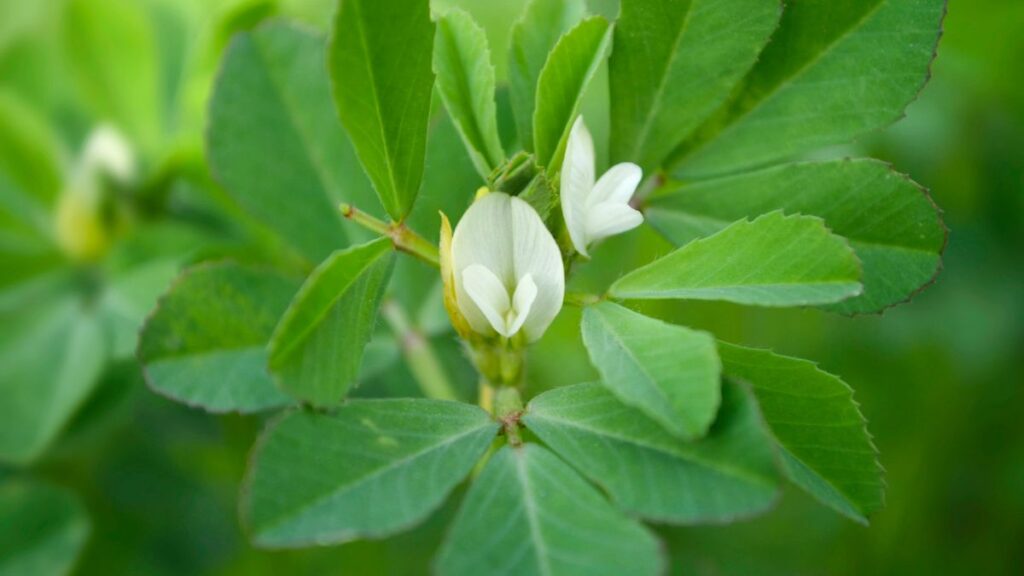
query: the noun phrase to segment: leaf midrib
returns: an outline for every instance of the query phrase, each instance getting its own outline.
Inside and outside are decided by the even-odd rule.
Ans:
[[[323,323],[324,319],[343,297],[347,294],[354,284],[361,280],[366,272],[375,265],[386,252],[382,251],[367,260],[365,265],[360,268],[357,273],[353,274],[345,285],[335,292],[335,296],[314,315],[313,319],[296,334],[291,339],[287,345],[279,349],[277,353],[272,353],[279,338],[287,336],[286,332],[280,335],[274,334],[268,345],[271,350],[270,357],[272,361],[275,357],[281,361],[292,355],[295,350],[306,340],[313,331]],[[297,310],[291,314],[287,310],[281,322],[281,326],[287,326],[296,321]],[[295,297],[295,301],[302,302],[302,288]],[[353,254],[355,250],[348,250],[345,254]]]
[[[470,127],[472,134],[470,140],[474,140],[480,148],[477,152],[484,160],[492,170],[499,162],[497,158],[492,157],[491,143],[485,135],[482,124],[484,120],[478,113],[473,96],[473,91],[470,85],[467,63],[463,59],[464,54],[449,21],[446,25],[438,27],[447,44],[453,48],[455,65],[458,70],[456,88],[460,98],[466,105],[470,113]],[[490,63],[490,51],[484,47],[482,58],[486,58],[493,72],[493,67]],[[461,12],[462,16],[453,14],[444,19],[459,18],[467,15],[459,9],[455,12]],[[475,27],[475,23],[470,20],[470,25]],[[493,79],[490,85],[493,92]],[[474,28],[475,32],[480,30]]]
[[[786,77],[781,79],[774,87],[754,104],[738,115],[730,118],[726,124],[718,128],[710,135],[701,139],[697,145],[685,151],[682,155],[672,158],[674,154],[670,153],[670,161],[666,167],[671,171],[682,164],[685,160],[733,130],[745,118],[751,115],[784,89],[792,84],[794,80],[816,65],[851,35],[858,30],[884,6],[888,4],[889,0],[880,0],[877,4],[852,23],[848,28],[838,35],[816,56],[809,60]],[[676,150],[686,146],[685,142],[677,146]]]
[[[332,186],[332,180],[322,158],[316,153],[312,138],[303,127],[303,123],[298,120],[297,108],[287,95],[277,75],[277,69],[269,55],[265,53],[262,43],[257,37],[253,36],[251,41],[255,48],[254,52],[263,64],[270,84],[294,132],[306,150],[309,162],[318,178],[324,198],[330,202],[327,192]],[[338,225],[338,230],[347,237],[342,227]]]
[[[724,220],[719,217],[696,211],[668,206],[659,206],[657,202],[652,202],[645,213],[653,211],[668,214],[670,218],[676,213],[689,215],[719,226],[719,231],[724,230],[736,220]],[[834,234],[844,237],[852,243],[872,247],[935,255],[937,252],[924,248],[907,246],[903,244],[864,240],[854,235],[847,235],[833,229]],[[710,235],[698,236],[693,240],[707,239]],[[790,214],[813,215],[808,213],[800,212],[794,212]],[[752,215],[744,215],[738,219],[749,218]],[[680,247],[685,246],[687,243],[676,245]],[[673,245],[677,244],[670,240]]]
[[[562,142],[571,128],[573,111],[577,110],[583,97],[586,87],[593,80],[601,61],[606,54],[609,34],[612,24],[598,15],[585,18],[560,37],[552,49],[544,65],[539,72],[534,95],[535,102],[539,101],[543,80],[549,65],[555,64],[551,57],[555,54],[562,43],[570,41],[573,32],[584,27],[598,26],[592,22],[602,24],[604,28],[584,72],[580,77],[580,81],[573,92],[572,102],[568,110],[568,122],[564,123],[558,138],[549,152],[549,157],[544,161],[549,175],[553,173],[551,169],[555,164]],[[536,140],[538,133],[541,107],[535,105],[533,120],[534,149],[539,161],[540,152]]]
[[[650,112],[646,117],[640,131],[634,141],[629,157],[639,159],[639,153],[645,142],[653,125],[653,119],[659,114],[663,99],[670,71],[679,57],[679,47],[683,37],[689,29],[690,24],[694,10],[694,4],[702,0],[690,0],[679,31],[672,43],[671,56],[665,60],[665,65],[662,71],[651,107]]]
[[[754,288],[762,288],[769,289],[777,287],[803,286],[808,287],[825,287],[855,285],[861,284],[854,280],[836,280],[805,282],[779,282],[755,284],[718,284],[706,286],[692,286],[668,289],[628,290],[617,289],[614,284],[610,292],[614,296],[627,299],[642,297],[678,294],[684,292],[705,292],[709,291]]]
[[[359,42],[365,56],[363,60],[365,64],[364,69],[368,77],[372,95],[372,108],[375,115],[376,124],[381,140],[381,146],[385,162],[388,182],[391,188],[389,192],[391,196],[390,200],[394,203],[397,210],[401,211],[402,207],[394,172],[394,165],[391,155],[391,151],[385,131],[383,113],[381,109],[377,79],[374,68],[370,63],[371,50],[366,35],[361,6],[361,0],[348,0],[344,3],[353,7],[355,26],[358,32]]]
[[[530,483],[526,460],[528,454],[524,452],[520,454],[513,453],[509,455],[513,458],[517,477],[522,487],[525,513],[531,537],[535,544],[534,550],[539,570],[545,576],[553,575],[548,559],[547,548],[540,527],[539,516]]]
[[[606,327],[605,331],[626,354],[638,370],[646,379],[648,383],[647,389],[652,390],[656,396],[670,407],[670,411],[684,421],[689,420],[676,411],[674,404],[671,400],[657,384],[655,379],[638,359],[632,349],[630,349],[601,312],[593,311],[590,313],[598,315],[602,325]],[[678,433],[678,428],[672,425],[673,423],[664,419],[664,414],[656,414],[646,403],[630,402],[629,398],[621,396],[613,391],[613,395],[620,398],[624,403],[632,405],[640,409],[656,420],[664,426],[671,427]],[[682,433],[693,433],[685,429]]]
[[[773,483],[769,480],[751,473],[745,470],[731,466],[723,466],[715,462],[689,454],[685,455],[667,450],[661,447],[645,443],[637,439],[616,434],[587,426],[577,421],[555,417],[532,411],[527,414],[527,426],[529,418],[544,420],[554,424],[574,428],[590,435],[607,438],[645,450],[702,467],[713,472],[739,479],[755,484],[771,487]]]
[[[445,437],[442,441],[407,455],[403,458],[391,462],[363,476],[353,479],[349,483],[342,484],[300,506],[295,510],[283,514],[264,524],[258,533],[265,534],[303,515],[327,501],[354,489],[398,468],[406,466],[427,455],[457,442],[473,434],[483,431],[487,428],[495,426],[493,422],[486,420],[479,425],[452,436]]]

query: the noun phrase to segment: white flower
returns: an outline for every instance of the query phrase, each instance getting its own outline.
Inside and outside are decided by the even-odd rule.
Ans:
[[[574,124],[568,139],[561,175],[560,194],[564,219],[575,250],[588,258],[587,247],[600,240],[635,228],[643,222],[643,215],[628,204],[642,178],[642,169],[634,163],[620,163],[609,169],[595,184],[593,141],[581,115]]]
[[[97,174],[105,174],[122,183],[131,181],[135,175],[136,165],[134,153],[130,145],[117,129],[109,125],[101,125],[92,131],[86,143],[80,162],[80,169],[85,177],[92,177]]]
[[[451,242],[451,272],[459,311],[474,331],[486,335],[497,333],[510,338],[522,330],[528,342],[536,341],[541,336],[561,309],[564,293],[564,270],[560,252],[556,242],[534,209],[523,200],[493,191],[473,203],[456,226]]]

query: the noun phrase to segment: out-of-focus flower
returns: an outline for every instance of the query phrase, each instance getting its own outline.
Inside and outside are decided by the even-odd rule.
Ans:
[[[135,178],[136,162],[132,148],[119,132],[109,126],[100,126],[91,133],[58,200],[54,215],[55,234],[58,245],[70,258],[80,261],[92,261],[103,255],[110,245],[116,222],[117,212],[109,209],[112,200],[106,192],[108,181],[124,186]]]

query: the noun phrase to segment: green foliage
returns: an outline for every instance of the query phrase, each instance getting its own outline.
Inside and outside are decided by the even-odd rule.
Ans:
[[[267,369],[268,357],[266,347],[276,323],[298,289],[298,282],[272,272],[248,269],[231,263],[197,267],[185,272],[159,304],[141,331],[138,356],[145,368],[148,383],[155,390],[181,402],[216,412],[251,412],[288,405],[292,400],[277,388]]]
[[[866,429],[866,423],[853,399],[853,392],[842,380],[819,369],[809,361],[774,354],[769,351],[747,348],[721,343],[719,347],[726,375],[750,383],[765,420],[778,444],[784,471],[789,479],[828,506],[853,519],[866,524],[868,514],[882,506],[884,485],[876,450]]]
[[[127,0],[111,0],[100,3],[83,0],[73,0],[67,4],[68,12],[65,19],[66,49],[74,57],[70,59],[76,84],[84,99],[105,118],[117,121],[136,144],[154,151],[159,145],[163,127],[158,86],[158,52],[153,21],[147,17],[140,3]]]
[[[269,366],[280,387],[294,397],[318,406],[327,406],[339,403],[354,383],[361,365],[364,351],[375,326],[380,299],[395,263],[391,242],[383,238],[366,244],[335,252],[312,273],[291,302],[274,331],[269,344]]]
[[[319,262],[334,250],[349,243],[335,205],[342,197],[351,202],[367,198],[368,185],[361,179],[355,155],[337,119],[330,97],[330,88],[323,71],[324,42],[309,33],[290,26],[277,24],[237,35],[226,53],[211,101],[208,141],[211,168],[218,179],[244,208],[277,233],[291,247],[311,262]]]
[[[583,0],[531,0],[513,28],[509,56],[509,88],[511,104],[520,143],[528,151],[533,151],[534,142],[533,129],[534,116],[537,100],[537,83],[549,54],[563,35],[571,30],[583,17],[586,7]]]
[[[614,51],[609,61],[611,101],[615,103],[612,112],[612,157],[617,161],[635,161],[648,173],[658,168],[669,153],[695,130],[729,96],[732,89],[751,67],[778,23],[782,6],[779,0],[623,0],[614,36]]]
[[[751,221],[741,220],[706,238],[694,241],[647,265],[627,274],[614,283],[609,292],[613,297],[628,299],[658,299],[673,298],[728,301],[761,306],[792,306],[833,303],[861,293],[861,265],[845,239],[831,233],[820,218],[805,216],[787,216],[777,210]]]
[[[420,187],[423,173],[429,115],[434,76],[431,65],[434,41],[434,25],[430,20],[429,3],[423,0],[394,0],[387,2],[372,0],[342,0],[333,24],[328,52],[328,67],[338,113],[352,140],[363,166],[387,212],[396,220],[401,220],[409,213]]]
[[[461,136],[480,175],[485,178],[505,160],[497,125],[497,115],[494,97],[495,89],[494,68],[490,60],[490,53],[485,32],[468,14],[460,10],[453,10],[438,20],[433,59],[433,68],[437,78],[438,90]]]
[[[80,503],[67,491],[45,484],[16,480],[0,481],[0,543],[0,576],[56,576],[69,573],[75,560],[84,544],[90,530],[90,524]]]
[[[518,448],[506,446],[492,456],[468,493],[436,562],[438,573],[444,576],[475,575],[479,574],[536,576],[551,575],[654,575],[663,572],[664,564],[654,536],[641,525],[613,508],[597,490],[586,482],[567,464],[540,446],[529,444]]]
[[[412,527],[440,505],[455,485],[465,477],[493,439],[498,427],[481,408],[454,402],[408,399],[400,400],[354,400],[332,414],[290,412],[276,422],[266,431],[251,462],[243,507],[243,519],[257,545],[281,547],[342,542],[361,537],[380,537]]]
[[[59,266],[60,258],[56,252],[49,206],[62,188],[58,145],[39,114],[13,94],[2,88],[0,92],[0,157],[0,266],[4,271],[0,276],[0,314],[4,311],[5,290],[11,289],[17,293],[22,282],[50,271]]]
[[[18,99],[0,90],[0,123],[5,127],[0,133],[0,172],[22,193],[43,201],[51,201],[60,190],[60,177],[58,152],[56,143],[44,124],[42,119]],[[12,207],[13,201],[5,199],[0,209]]]
[[[832,231],[847,238],[863,265],[864,294],[827,307],[845,313],[875,312],[908,299],[935,276],[940,265],[940,254],[945,244],[945,230],[935,206],[919,186],[880,162],[871,160],[855,160],[788,164],[753,172],[667,188],[651,199],[645,212],[649,222],[678,246],[714,233],[740,218],[751,218],[775,209],[821,217]]]
[[[817,160],[820,147],[848,142],[897,118],[928,76],[942,0],[627,0],[590,3],[590,19],[583,0],[532,0],[514,24],[506,7],[474,7],[472,17],[442,0],[338,0],[328,42],[310,30],[258,21],[294,9],[293,0],[207,3],[115,0],[95,11],[74,0],[61,13],[62,47],[82,51],[70,64],[37,75],[74,78],[73,92],[51,91],[44,115],[16,99],[39,89],[17,85],[42,57],[7,50],[22,24],[0,22],[0,72],[21,69],[0,96],[0,323],[0,397],[0,460],[26,466],[54,447],[36,473],[88,480],[90,493],[154,492],[162,506],[129,496],[133,516],[162,524],[181,487],[158,492],[188,452],[221,477],[239,470],[260,418],[168,416],[165,398],[145,397],[159,407],[129,420],[153,427],[115,474],[74,463],[74,455],[102,437],[112,400],[133,408],[138,366],[126,361],[143,314],[181,263],[229,257],[241,262],[194,266],[171,287],[142,329],[137,351],[151,388],[171,399],[218,413],[288,408],[268,424],[250,457],[241,503],[243,526],[254,545],[273,549],[389,538],[305,555],[275,554],[235,565],[188,558],[174,572],[320,572],[341,569],[334,556],[380,554],[366,571],[406,573],[427,563],[407,549],[441,547],[433,568],[442,574],[657,574],[669,570],[659,542],[640,521],[685,525],[730,522],[765,512],[776,502],[782,477],[842,515],[862,523],[883,503],[883,485],[877,455],[849,386],[807,361],[718,342],[707,332],[664,322],[606,300],[694,299],[770,307],[810,306],[850,313],[873,312],[906,300],[935,276],[945,239],[944,226],[922,188],[878,162]],[[565,300],[583,307],[581,321],[558,322],[540,339],[467,332],[454,337],[444,316],[464,303],[427,263],[452,263],[438,238],[440,209],[457,225],[481,179],[536,206],[551,234],[552,276],[571,283],[581,264],[612,286],[605,295],[570,291]],[[0,472],[0,513],[28,531],[0,522],[0,571],[66,571],[88,528],[78,504],[56,490],[11,480]],[[102,209],[117,213],[95,253],[53,244],[53,200],[76,179],[78,142],[101,120],[126,132],[140,159],[138,182],[102,182]],[[647,265],[638,255],[666,250],[650,235],[596,247],[593,262],[577,262],[557,190],[568,132],[582,109],[592,127],[597,151],[577,175],[593,191],[582,208],[588,229],[610,231],[640,223],[627,201],[676,247]],[[541,302],[556,315],[548,284],[499,278],[516,315]],[[689,305],[694,326],[744,331],[766,311],[743,310],[722,324]],[[622,167],[592,187],[589,170],[604,171],[606,160],[638,162],[647,177],[631,200],[634,168]],[[197,143],[214,63],[227,45],[209,105],[206,167]],[[510,33],[508,87],[490,60]],[[233,541],[234,526],[188,531],[210,542]],[[530,262],[532,239],[516,238],[512,269]],[[532,364],[533,344],[557,363],[558,375]],[[136,241],[136,230],[162,229],[170,220],[181,229]],[[484,250],[498,227],[487,225],[469,250]],[[221,439],[223,451],[195,450],[199,437]],[[438,399],[467,398],[479,378],[479,407]],[[467,476],[470,484],[461,503],[443,504]],[[503,149],[514,123],[525,150]],[[162,461],[153,446],[173,446],[173,464]],[[601,382],[558,387],[592,375],[587,355]],[[117,565],[150,574],[150,560]],[[658,532],[673,542],[681,529],[664,525]],[[400,251],[421,257],[395,266]],[[644,304],[662,317],[674,307]]]
[[[94,388],[108,358],[109,344],[104,335],[103,320],[93,311],[88,309],[72,294],[63,291],[54,297],[44,294],[41,303],[7,316],[0,338],[0,365],[4,366],[4,376],[0,383],[0,395],[5,399],[0,404],[0,461],[26,463],[36,458],[54,439],[75,411]]]
[[[683,439],[693,439],[704,435],[714,419],[720,405],[720,364],[711,335],[658,321],[609,302],[605,302],[584,310],[581,331],[591,362],[601,374],[603,384],[623,403],[638,409],[676,436]]]
[[[696,136],[683,143],[674,153],[669,165],[679,167],[674,173],[687,177],[707,176],[763,164],[827,146],[845,142],[898,120],[906,106],[917,97],[927,79],[945,9],[946,0],[798,0],[787,2],[779,27],[753,69],[730,100],[705,124]]]
[[[542,394],[529,403],[523,422],[545,443],[608,493],[615,504],[626,511],[652,521],[685,524],[729,521],[763,512],[775,501],[778,485],[773,448],[752,398],[740,387],[727,382],[722,388],[722,405],[715,423],[706,437],[698,442],[683,443],[640,412],[623,404],[599,384],[581,384],[559,388]]]
[[[596,16],[582,21],[560,39],[550,53],[538,79],[533,124],[534,149],[537,163],[547,169],[549,175],[556,173],[560,167],[568,135],[579,109],[581,100],[588,85],[607,56],[611,41],[610,25],[604,17]]]

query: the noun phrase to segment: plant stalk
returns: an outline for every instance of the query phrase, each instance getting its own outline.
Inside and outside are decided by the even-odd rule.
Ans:
[[[602,300],[601,296],[595,294],[576,292],[567,292],[564,297],[564,302],[566,305],[570,305],[578,307],[584,307],[598,303]]]
[[[445,400],[459,400],[440,361],[434,352],[428,340],[409,320],[405,312],[395,300],[387,300],[382,304],[381,313],[399,340],[402,351],[410,370],[425,396],[429,398]]]
[[[439,268],[440,262],[438,248],[432,243],[407,227],[404,223],[393,222],[389,223],[379,219],[346,203],[342,203],[339,208],[343,217],[373,232],[391,239],[396,249],[414,256],[431,265]]]

